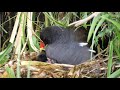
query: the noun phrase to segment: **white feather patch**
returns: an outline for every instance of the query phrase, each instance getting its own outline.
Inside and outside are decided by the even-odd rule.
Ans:
[[[87,45],[89,43],[85,43],[83,42],[78,44],[80,45],[78,46],[82,46],[82,47]]]

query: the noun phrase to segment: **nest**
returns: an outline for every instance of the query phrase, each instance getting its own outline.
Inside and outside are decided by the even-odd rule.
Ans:
[[[101,58],[96,59],[87,61],[78,65],[59,64],[55,63],[53,64],[45,62],[42,62],[31,60],[33,56],[31,55],[37,55],[34,53],[32,54],[22,55],[20,63],[20,74],[22,78],[26,78],[27,77],[28,69],[30,72],[30,78],[106,78],[107,76],[107,64],[108,58],[105,59]],[[16,73],[17,67],[17,61],[15,60],[10,60],[10,61],[6,63],[2,68],[1,66],[0,73],[0,77],[5,78],[9,78],[9,76],[8,72],[4,69],[6,66],[12,68]],[[115,70],[115,68],[112,69]]]

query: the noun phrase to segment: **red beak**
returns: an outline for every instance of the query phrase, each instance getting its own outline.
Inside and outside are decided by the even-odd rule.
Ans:
[[[45,46],[44,42],[42,41],[40,41],[40,48],[44,48]]]

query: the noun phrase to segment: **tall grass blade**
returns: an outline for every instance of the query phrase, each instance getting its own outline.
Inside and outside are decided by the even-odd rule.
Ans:
[[[116,70],[115,72],[108,76],[108,78],[116,78],[120,76],[120,69]]]
[[[15,78],[15,74],[13,69],[8,67],[5,68],[9,76],[9,78]]]
[[[8,61],[7,55],[11,52],[13,45],[12,43],[9,43],[7,48],[3,51],[1,52],[0,59],[0,64],[3,64]]]
[[[110,42],[109,53],[109,57],[108,64],[107,77],[109,77],[111,73],[112,66],[112,62],[113,50],[113,41]]]
[[[95,27],[96,26],[98,21],[99,21],[100,17],[98,16],[96,17],[94,17],[89,31],[87,41],[88,43],[90,39],[91,38],[94,31]]]

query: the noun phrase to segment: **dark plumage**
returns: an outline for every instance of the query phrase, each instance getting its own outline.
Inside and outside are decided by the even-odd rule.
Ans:
[[[89,48],[86,44],[86,46],[80,46],[79,42],[80,43],[82,43],[84,40],[79,37],[82,37],[83,39],[82,35],[81,35],[79,30],[78,30],[74,32],[73,30],[69,30],[62,27],[54,26],[52,26],[50,27],[45,28],[41,31],[40,36],[40,37],[45,44],[48,44],[46,48],[46,56],[51,59],[57,61],[59,63],[69,64],[73,64],[74,65],[79,64],[89,59],[90,59],[90,53]],[[82,36],[79,36],[80,35]]]
[[[39,61],[46,62],[47,60],[46,53],[43,49],[41,52],[37,57],[37,61]]]

